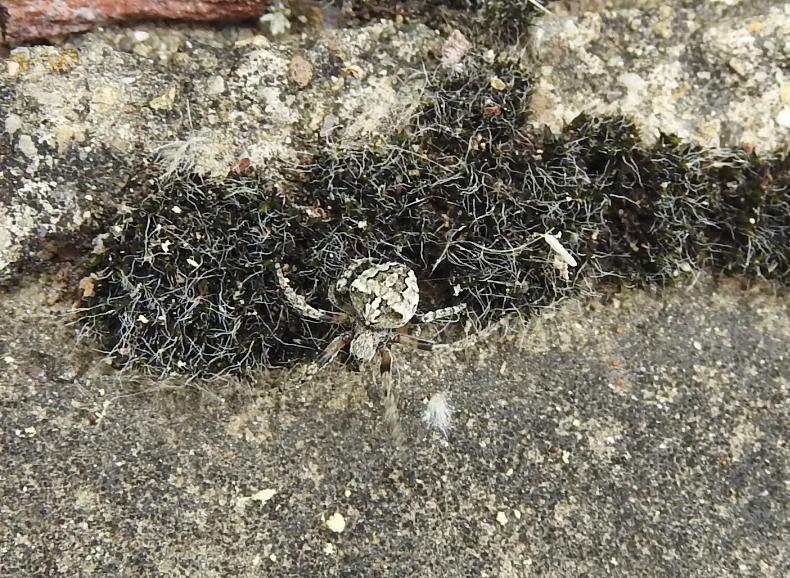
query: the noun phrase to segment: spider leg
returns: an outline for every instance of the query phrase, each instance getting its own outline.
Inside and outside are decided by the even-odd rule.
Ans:
[[[300,383],[308,380],[312,377],[327,365],[333,361],[337,355],[350,341],[353,335],[353,332],[346,332],[334,338],[327,346],[316,360],[308,366],[304,374],[300,380]]]
[[[303,316],[312,319],[329,323],[340,324],[347,322],[349,318],[347,313],[331,312],[316,308],[308,304],[305,298],[297,293],[291,286],[289,280],[285,276],[279,263],[275,263],[275,270],[278,282],[289,305]]]
[[[350,303],[345,303],[340,299],[336,290],[336,284],[332,283],[329,287],[328,296],[330,303],[336,308],[344,312],[349,318],[353,318],[356,314],[353,307]],[[342,293],[343,294],[347,293],[344,290]]]
[[[392,354],[386,346],[382,346],[377,351],[380,362],[379,368],[383,389],[384,421],[396,446],[400,447],[404,440],[404,435],[402,430],[400,417],[398,406],[397,394],[393,386],[392,365]]]
[[[452,352],[467,349],[479,341],[492,333],[502,325],[502,322],[494,322],[483,329],[451,343],[438,343],[432,340],[422,338],[405,333],[395,333],[393,337],[393,343],[398,343],[417,350],[440,352]]]
[[[439,344],[432,340],[422,338],[406,333],[396,333],[393,338],[393,343],[398,343],[414,349],[428,351],[432,351],[441,346],[443,344]]]
[[[443,308],[415,315],[415,320],[419,323],[430,323],[437,320],[442,319],[456,315],[466,309],[466,304],[461,304],[455,306]]]

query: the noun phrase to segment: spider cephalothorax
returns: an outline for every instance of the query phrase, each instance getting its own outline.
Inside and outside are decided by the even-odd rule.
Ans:
[[[438,319],[454,316],[465,308],[464,304],[421,314],[417,313],[419,302],[419,290],[415,272],[403,264],[391,262],[375,264],[369,258],[354,262],[329,290],[329,300],[339,311],[335,312],[318,309],[308,304],[304,297],[294,291],[279,264],[275,264],[277,279],[290,306],[304,317],[330,323],[351,325],[351,329],[332,340],[319,357],[307,370],[306,377],[310,377],[333,360],[347,344],[351,356],[359,362],[369,362],[378,357],[385,394],[385,418],[398,439],[397,406],[391,383],[391,344],[396,343],[423,350],[435,350],[446,346],[408,334],[403,328],[410,323],[428,323]]]

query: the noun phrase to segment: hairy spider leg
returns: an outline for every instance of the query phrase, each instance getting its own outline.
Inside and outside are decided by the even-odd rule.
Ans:
[[[422,338],[406,333],[395,332],[392,342],[416,349],[425,351],[442,352],[450,352],[459,351],[470,347],[479,341],[492,333],[502,325],[497,322],[491,324],[485,328],[470,335],[453,342],[447,343],[438,343],[432,340]]]
[[[404,434],[402,430],[398,404],[397,394],[394,388],[392,370],[392,354],[386,346],[381,346],[377,351],[379,359],[379,371],[381,379],[383,392],[384,418],[384,422],[390,433],[396,447],[403,446]]]
[[[441,319],[454,316],[466,309],[466,304],[461,304],[459,305],[443,308],[428,312],[423,313],[419,313],[415,316],[415,320],[420,323],[429,323]]]
[[[304,297],[299,294],[291,287],[290,282],[285,276],[279,263],[275,263],[275,270],[278,282],[289,305],[304,317],[324,322],[336,324],[347,323],[350,319],[348,314],[344,312],[333,312],[320,309],[314,307],[309,304]]]
[[[316,361],[315,361],[308,366],[300,382],[304,382],[310,379],[314,376],[322,369],[334,360],[338,354],[351,340],[354,332],[346,332],[334,338],[323,351]]]

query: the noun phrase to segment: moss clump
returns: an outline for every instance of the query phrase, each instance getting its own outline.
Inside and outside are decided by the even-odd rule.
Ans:
[[[94,265],[95,292],[82,316],[88,330],[101,336],[106,351],[127,362],[144,361],[147,365],[185,374],[216,376],[225,373],[245,373],[253,367],[282,365],[312,352],[316,344],[326,341],[328,329],[285,313],[273,272],[274,259],[282,260],[285,240],[292,237],[291,226],[301,218],[296,210],[284,207],[273,186],[265,179],[254,175],[229,177],[223,180],[205,179],[194,174],[154,178],[143,172],[130,187],[130,193],[145,197],[139,206],[115,225]],[[310,247],[303,239],[299,245]]]
[[[387,145],[350,150],[324,149],[291,174],[281,191],[259,175],[234,176],[218,183],[190,175],[145,181],[151,193],[133,214],[125,217],[97,269],[96,294],[83,319],[104,337],[107,349],[134,361],[206,376],[290,363],[315,352],[337,333],[337,328],[303,320],[284,307],[270,267],[275,259],[291,266],[293,285],[318,306],[328,307],[328,288],[354,258],[369,257],[408,264],[419,278],[423,308],[466,303],[470,314],[483,324],[515,310],[526,318],[599,280],[631,285],[674,282],[677,277],[700,268],[775,280],[786,285],[790,280],[790,174],[787,156],[761,158],[739,151],[709,151],[664,134],[653,147],[642,146],[636,126],[628,119],[579,116],[557,136],[528,130],[530,79],[509,63],[488,63],[468,56],[462,69],[438,74],[413,122]],[[562,234],[561,243],[575,256],[579,266],[566,271],[557,265],[543,234]]]

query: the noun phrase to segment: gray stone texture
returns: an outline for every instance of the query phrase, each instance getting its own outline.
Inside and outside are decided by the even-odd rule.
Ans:
[[[3,426],[0,460],[0,568],[4,576],[785,576],[790,568],[787,481],[790,312],[786,300],[759,286],[745,290],[732,281],[717,287],[703,280],[691,289],[625,293],[608,300],[570,303],[523,331],[516,329],[469,352],[440,357],[398,351],[400,396],[408,445],[400,455],[392,450],[377,397],[367,393],[373,375],[333,368],[300,390],[289,386],[282,371],[247,384],[205,384],[190,389],[185,382],[118,375],[101,360],[74,346],[72,332],[63,326],[64,305],[48,306],[49,293],[36,286],[22,287],[0,304],[7,329],[0,342]],[[419,418],[428,396],[445,390],[455,411],[456,425],[447,438],[427,430]],[[342,533],[329,531],[325,522],[338,512],[346,523]]]
[[[335,366],[301,389],[290,386],[287,372],[274,372],[248,382],[191,383],[117,371],[78,340],[73,326],[74,272],[56,257],[64,242],[105,231],[110,216],[135,200],[119,198],[120,187],[141,162],[163,147],[171,155],[188,146],[200,171],[220,175],[241,158],[275,170],[314,142],[316,131],[336,143],[373,142],[407,119],[424,83],[420,63],[439,50],[444,32],[385,21],[356,30],[327,30],[273,40],[249,29],[208,30],[150,26],[94,32],[70,40],[71,46],[17,47],[0,69],[0,283],[16,282],[0,298],[0,576],[787,576],[790,572],[788,500],[788,402],[790,318],[786,291],[701,277],[683,289],[629,292],[565,304],[528,326],[488,340],[472,351],[437,357],[397,350],[399,388],[409,445],[395,453],[381,425],[381,407],[370,372],[352,373]],[[590,0],[554,3],[552,15],[539,20],[522,57],[539,79],[534,122],[556,128],[580,111],[624,112],[636,117],[650,138],[661,128],[704,144],[778,150],[788,146],[790,4],[774,0],[664,1]],[[446,438],[427,429],[420,416],[428,397],[444,390],[455,411],[455,427]]]

